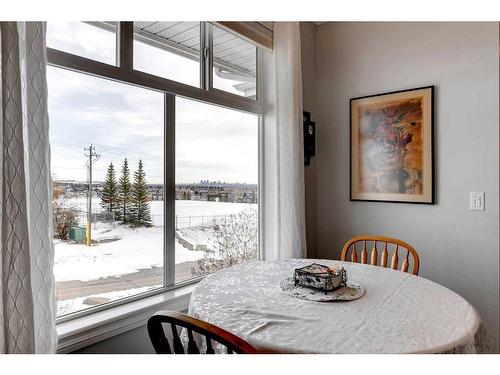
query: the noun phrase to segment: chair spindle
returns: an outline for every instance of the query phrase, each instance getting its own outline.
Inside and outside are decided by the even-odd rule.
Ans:
[[[408,272],[409,262],[409,250],[407,250],[406,256],[402,263],[401,270],[401,271],[406,272]]]
[[[206,337],[206,354],[215,354],[215,352],[212,345],[211,339],[208,337]]]
[[[196,342],[193,336],[192,330],[188,329],[188,354],[199,354],[200,352],[196,344]]]
[[[362,264],[366,264],[367,262],[367,256],[366,241],[363,241],[363,246],[361,254],[361,262]]]
[[[153,339],[152,342],[154,348],[157,353],[164,354],[171,354],[172,352],[162,324],[160,322],[157,326],[157,329],[152,332],[151,333]]]
[[[371,252],[371,265],[377,265],[378,256],[377,245],[377,241],[374,241],[374,245],[373,248]]]
[[[175,324],[171,324],[173,340],[174,353],[179,354],[184,354],[184,348],[182,344],[181,340],[178,334],[177,329]]]
[[[399,245],[396,245],[396,248],[394,253],[392,257],[391,266],[392,269],[397,270],[399,261],[398,253]]]
[[[385,242],[384,247],[381,258],[381,266],[386,267],[387,267],[388,255],[387,246],[387,242]]]
[[[353,249],[351,256],[351,262],[357,263],[358,259],[357,258],[357,253],[356,244],[354,244],[352,249]]]

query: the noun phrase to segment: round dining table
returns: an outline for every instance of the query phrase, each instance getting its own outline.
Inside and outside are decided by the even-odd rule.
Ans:
[[[208,276],[199,283],[191,295],[188,314],[216,325],[246,340],[261,353],[475,353],[492,351],[491,342],[474,307],[458,294],[430,280],[397,270],[364,264],[329,260],[293,259],[282,261],[253,261],[224,269]],[[296,298],[283,292],[279,285],[280,281],[295,274],[293,270],[313,263],[317,263],[335,267],[344,266],[349,282],[361,284],[366,291],[361,298],[350,301],[316,302]]]

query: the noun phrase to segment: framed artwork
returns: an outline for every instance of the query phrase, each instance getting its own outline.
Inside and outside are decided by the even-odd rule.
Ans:
[[[424,87],[350,99],[351,174],[350,179],[350,200],[356,200],[434,204],[433,115],[434,86]]]

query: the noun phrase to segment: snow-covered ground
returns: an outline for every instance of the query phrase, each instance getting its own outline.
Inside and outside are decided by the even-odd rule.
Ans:
[[[184,228],[205,225],[210,225],[214,220],[219,220],[221,216],[236,214],[244,210],[250,209],[257,209],[257,204],[239,203],[219,202],[207,201],[177,200],[175,204],[175,211],[177,228]],[[163,201],[152,201],[150,204],[153,224],[159,226],[163,226]]]
[[[55,240],[55,264],[54,271],[56,281],[77,280],[86,281],[113,276],[118,276],[139,271],[146,268],[159,267],[163,266],[163,226],[163,205],[163,201],[154,201],[150,203],[152,214],[161,218],[161,224],[157,223],[152,228],[132,228],[126,225],[103,223],[93,223],[92,237],[97,243],[90,247],[80,243],[74,243],[67,241]],[[231,215],[249,209],[257,209],[255,204],[198,201],[176,201],[176,213],[180,217],[222,215]],[[175,246],[175,264],[199,260],[205,255],[204,251],[189,250],[176,239]],[[197,228],[186,228],[179,230],[180,235],[196,245],[211,245],[205,229]],[[66,205],[72,205],[71,200],[67,200]],[[77,200],[82,198],[71,198]],[[97,204],[98,199],[94,198]],[[211,221],[207,219],[206,223]]]
[[[247,209],[257,209],[257,204],[223,202],[184,200],[176,200],[175,207],[175,214],[177,218],[177,227],[181,228],[205,225],[212,223],[213,219],[217,219],[222,216],[236,214]],[[83,226],[86,219],[85,214],[87,210],[87,200],[83,197],[74,197],[72,198],[67,198],[61,201],[66,207],[72,207],[83,212],[81,219]],[[149,203],[151,210],[152,221],[154,226],[163,226],[164,222],[163,205],[163,201],[150,201]],[[104,211],[100,204],[100,198],[96,196],[92,198],[92,212],[96,213]]]
[[[75,243],[70,241],[54,240],[55,250],[55,263],[54,270],[56,282],[75,280],[87,281],[119,276],[136,272],[140,270],[163,266],[163,201],[151,201],[150,206],[153,219],[153,227],[132,228],[127,225],[97,222],[92,225],[92,238],[95,242],[90,248],[81,243]],[[209,255],[217,257],[218,253],[214,250],[214,240],[209,227],[213,220],[222,220],[222,216],[233,215],[246,210],[257,210],[257,204],[196,201],[176,201],[176,214],[178,218],[178,227],[175,245],[175,263],[179,264],[203,258],[208,252],[194,250],[198,248],[207,248]],[[58,301],[57,309],[58,316],[93,306],[85,303],[87,297],[97,297],[112,301],[143,292],[158,287],[156,284],[144,287],[82,296]],[[85,198],[71,198],[64,201],[64,206],[70,206],[83,211],[82,216],[84,221],[86,206]],[[93,212],[100,212],[99,198],[93,198]],[[193,250],[186,248],[177,237],[181,238],[192,244]],[[201,227],[202,221],[205,227]]]
[[[122,275],[135,272],[141,269],[163,266],[163,227],[139,228],[131,228],[127,226],[117,224],[115,228],[108,224],[98,223],[93,231],[93,241],[105,241],[89,247],[83,244],[78,244],[59,240],[55,240],[55,263],[54,270],[56,281],[73,280],[87,281],[106,277]],[[176,264],[201,259],[205,253],[201,251],[193,251],[186,249],[176,240],[175,254]]]

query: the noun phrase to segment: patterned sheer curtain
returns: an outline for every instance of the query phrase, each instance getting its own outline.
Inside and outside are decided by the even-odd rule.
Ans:
[[[264,77],[264,224],[264,259],[286,259],[306,257],[305,206],[304,163],[302,119],[302,81],[300,35],[300,27],[298,22],[274,22],[274,53],[264,53],[263,73]]]
[[[0,353],[54,353],[56,348],[55,311],[51,206],[50,156],[48,133],[45,32],[45,24],[40,22],[0,22],[1,79],[0,84],[0,167],[1,171],[0,198]]]

